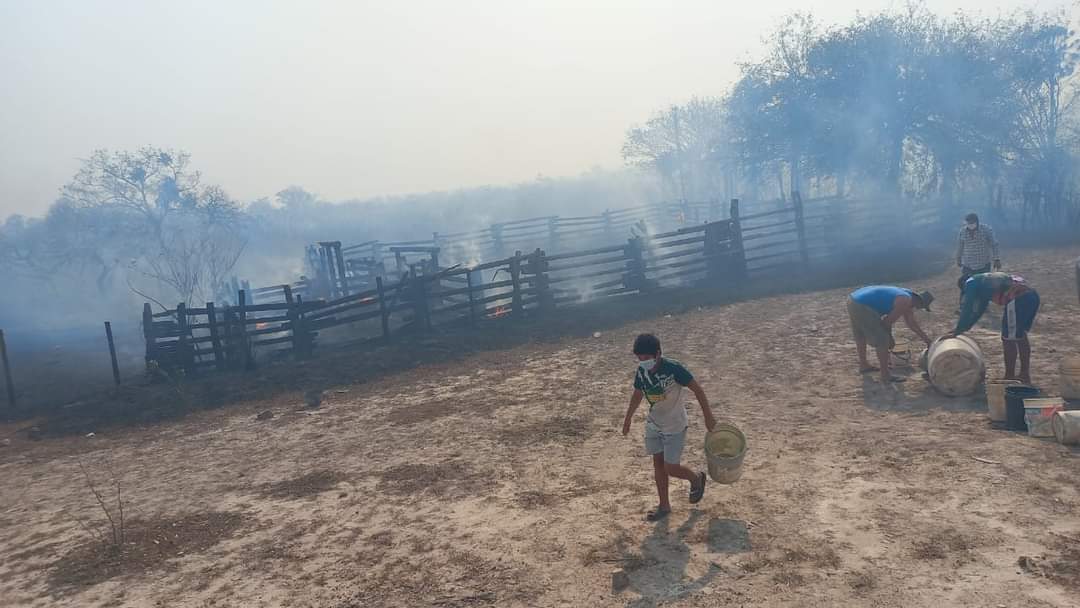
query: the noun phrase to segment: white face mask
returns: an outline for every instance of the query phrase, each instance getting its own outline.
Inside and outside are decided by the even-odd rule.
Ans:
[[[966,225],[967,230],[974,232],[978,227],[978,224],[969,224],[971,223],[967,224]]]
[[[657,363],[658,359],[646,359],[648,360],[639,361],[639,366],[642,370],[646,372],[650,372]]]

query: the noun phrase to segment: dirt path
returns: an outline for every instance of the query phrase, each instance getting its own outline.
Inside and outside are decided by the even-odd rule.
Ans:
[[[78,439],[87,449],[81,457],[55,455],[46,442],[24,452],[0,451],[0,596],[8,606],[658,606],[1080,606],[1080,451],[989,427],[981,400],[946,399],[935,394],[915,370],[904,384],[886,387],[856,373],[853,347],[842,305],[846,289],[765,299],[662,317],[586,339],[491,352],[328,393],[322,410],[298,412],[299,396],[209,413],[159,428]],[[696,509],[685,503],[685,486],[673,486],[674,515],[656,526],[641,519],[655,498],[639,417],[629,439],[618,433],[634,366],[628,345],[641,329],[659,333],[666,351],[694,371],[721,413],[744,428],[752,445],[743,479],[731,487],[712,486]],[[1080,350],[1080,313],[1068,264],[1080,251],[1008,252],[1014,268],[1039,288],[1044,304],[1033,338],[1036,382],[1053,392],[1060,355]],[[131,558],[125,566],[78,552],[89,536],[77,520],[93,523],[102,515],[82,478],[79,459],[107,491],[107,463],[112,463],[129,503]],[[924,324],[934,335],[950,328],[954,290],[951,273],[922,282],[938,292],[940,307]],[[995,315],[972,334],[986,350],[993,377],[1002,375]],[[701,413],[693,406],[686,462],[703,467]],[[620,567],[628,573],[629,588],[613,594],[610,573]],[[272,420],[253,419],[264,408],[276,413]]]

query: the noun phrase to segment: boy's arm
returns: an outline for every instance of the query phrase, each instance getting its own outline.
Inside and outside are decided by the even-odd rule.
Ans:
[[[707,431],[712,431],[716,423],[709,404],[708,399],[703,389],[696,380],[692,380],[687,386],[694,394],[697,399],[702,410],[703,415]]]
[[[631,397],[624,420],[622,432],[624,436],[628,434],[630,430],[633,415],[643,398],[643,392],[639,389],[635,389]]]

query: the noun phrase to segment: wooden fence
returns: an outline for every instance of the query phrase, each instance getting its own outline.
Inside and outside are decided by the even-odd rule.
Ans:
[[[424,263],[398,262],[399,275],[372,273],[373,287],[362,288],[357,273],[348,272],[346,249],[335,242],[319,243],[318,259],[326,261],[330,276],[324,288],[332,297],[312,297],[314,281],[251,290],[239,289],[235,301],[220,307],[211,302],[197,309],[181,304],[174,309],[154,314],[146,303],[143,314],[147,359],[165,367],[197,371],[201,369],[248,369],[265,356],[310,357],[321,333],[334,332],[333,341],[390,343],[399,335],[430,331],[433,327],[455,324],[473,325],[498,317],[525,318],[548,314],[558,308],[604,298],[621,297],[685,285],[733,286],[791,271],[812,271],[815,265],[844,263],[845,256],[879,250],[885,243],[938,235],[942,215],[902,205],[885,205],[839,198],[818,199],[804,203],[797,193],[790,202],[758,203],[753,213],[744,213],[735,199],[722,214],[710,206],[708,212],[725,218],[654,234],[630,212],[609,214],[599,229],[640,225],[643,231],[620,243],[587,249],[550,253],[542,246],[495,260],[443,265],[442,249],[420,241],[389,246],[397,258],[419,250],[429,256]],[[582,235],[598,229],[583,218],[559,218],[562,229],[581,219]],[[503,231],[504,245],[512,234],[536,236],[528,227]],[[501,225],[539,227],[533,219]]]
[[[143,318],[147,359],[167,369],[201,370],[249,369],[264,355],[289,353],[301,358],[311,355],[320,333],[342,327],[350,342],[391,342],[401,334],[422,333],[446,324],[474,325],[495,317],[524,318],[548,314],[558,308],[582,302],[651,291],[660,287],[701,281],[716,282],[744,277],[747,271],[738,244],[737,220],[721,220],[664,233],[631,237],[623,244],[551,255],[539,247],[528,253],[518,251],[506,258],[467,266],[459,264],[443,268],[412,268],[396,282],[376,276],[375,287],[330,299],[307,300],[291,291],[291,286],[280,286],[284,302],[251,303],[246,290],[240,289],[235,303],[219,307],[211,302],[197,308],[181,304],[174,309],[153,314],[149,304],[144,305]]]

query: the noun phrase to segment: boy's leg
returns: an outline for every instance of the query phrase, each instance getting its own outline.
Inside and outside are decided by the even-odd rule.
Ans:
[[[654,470],[654,478],[659,498],[659,505],[656,510],[651,511],[646,517],[650,520],[658,520],[671,510],[669,499],[669,478],[666,470],[664,456],[664,446],[662,436],[657,429],[646,423],[645,436],[645,448],[652,458]]]
[[[671,509],[669,498],[669,477],[664,459],[663,452],[652,455],[654,470],[654,477],[659,497],[659,510],[662,511]]]
[[[691,502],[697,502],[704,488],[703,473],[696,473],[690,469],[680,464],[687,431],[685,429],[679,433],[663,434],[665,470],[668,476],[687,480],[691,485]],[[693,497],[698,493],[697,500]]]

